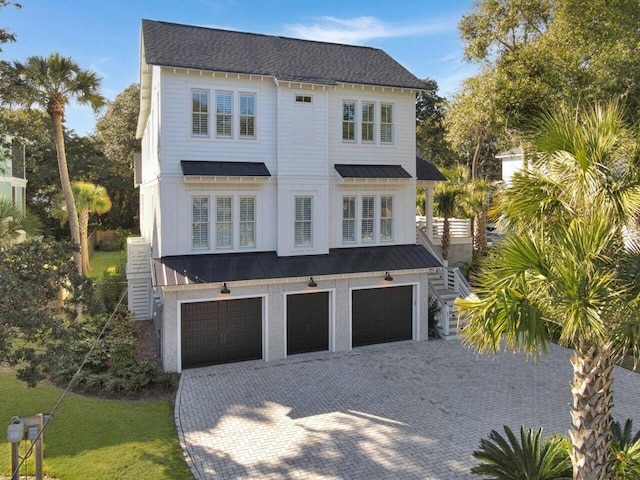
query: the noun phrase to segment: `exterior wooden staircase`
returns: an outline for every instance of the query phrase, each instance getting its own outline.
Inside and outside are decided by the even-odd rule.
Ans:
[[[458,338],[460,331],[464,326],[460,324],[457,312],[452,305],[457,297],[465,298],[471,294],[471,288],[458,268],[450,268],[434,246],[422,225],[417,225],[416,230],[416,242],[422,245],[442,263],[443,267],[433,269],[429,274],[429,288],[430,304],[433,299],[440,310],[436,314],[438,333],[443,339],[454,339]]]

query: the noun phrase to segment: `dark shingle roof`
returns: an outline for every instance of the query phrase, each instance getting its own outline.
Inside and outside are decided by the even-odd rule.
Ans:
[[[212,161],[191,161],[181,160],[181,167],[184,175],[207,176],[231,176],[236,177],[245,176],[250,177],[271,176],[265,164],[256,162],[234,162]]]
[[[342,178],[413,178],[405,169],[400,166],[394,165],[371,165],[349,164],[335,164],[334,166]]]
[[[445,176],[431,163],[427,160],[422,152],[416,149],[416,176],[417,180],[445,181],[447,180]]]
[[[372,48],[320,42],[184,25],[143,19],[142,28],[146,63],[154,65],[225,72],[275,76],[278,80],[333,85],[338,82],[417,89],[425,88],[422,82],[382,50]]]
[[[259,252],[171,256],[152,259],[154,285],[159,286],[184,285],[189,284],[304,277],[383,271],[422,269],[443,266],[422,245],[395,245],[385,246],[330,249],[330,254],[280,257],[274,252]]]

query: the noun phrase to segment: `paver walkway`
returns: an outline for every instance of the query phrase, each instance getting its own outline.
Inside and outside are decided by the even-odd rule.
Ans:
[[[176,403],[176,420],[179,436],[195,477],[199,479],[271,478],[276,479],[473,479],[468,469],[475,464],[471,453],[493,428],[502,431],[502,425],[536,427],[543,426],[546,432],[566,433],[570,418],[569,413],[571,369],[568,350],[555,346],[537,364],[510,353],[500,354],[493,358],[480,357],[454,340],[387,344],[355,349],[351,352],[309,354],[268,363],[257,361],[183,371]],[[620,420],[631,416],[640,425],[640,375],[615,367],[615,417]]]

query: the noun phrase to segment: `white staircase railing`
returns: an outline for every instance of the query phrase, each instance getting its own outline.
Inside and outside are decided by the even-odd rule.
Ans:
[[[471,292],[471,288],[465,277],[458,268],[450,268],[432,243],[425,230],[426,225],[417,221],[416,236],[417,243],[422,245],[445,266],[433,269],[429,276],[429,297],[434,299],[439,309],[436,315],[436,321],[439,334],[446,339],[456,338],[463,326],[459,324],[457,312],[453,306],[455,299],[459,297],[466,298]]]

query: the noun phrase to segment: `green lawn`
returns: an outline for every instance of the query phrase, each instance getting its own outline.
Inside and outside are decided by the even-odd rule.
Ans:
[[[119,262],[125,258],[125,251],[102,251],[96,250],[90,260],[90,269],[88,277],[97,280],[101,277],[105,269],[111,267],[115,267]]]
[[[134,401],[109,400],[86,397],[71,393],[65,399],[44,435],[44,474],[63,480],[154,479],[180,480],[193,478],[183,458],[175,430],[172,403],[166,400]],[[46,382],[39,384],[36,388],[30,389],[16,379],[14,373],[6,369],[0,369],[0,426],[4,433],[12,416],[30,416],[40,413],[48,413],[57,401],[62,390]],[[0,443],[0,475],[10,475],[10,448],[3,433]],[[30,461],[29,472],[33,475],[34,463]]]

